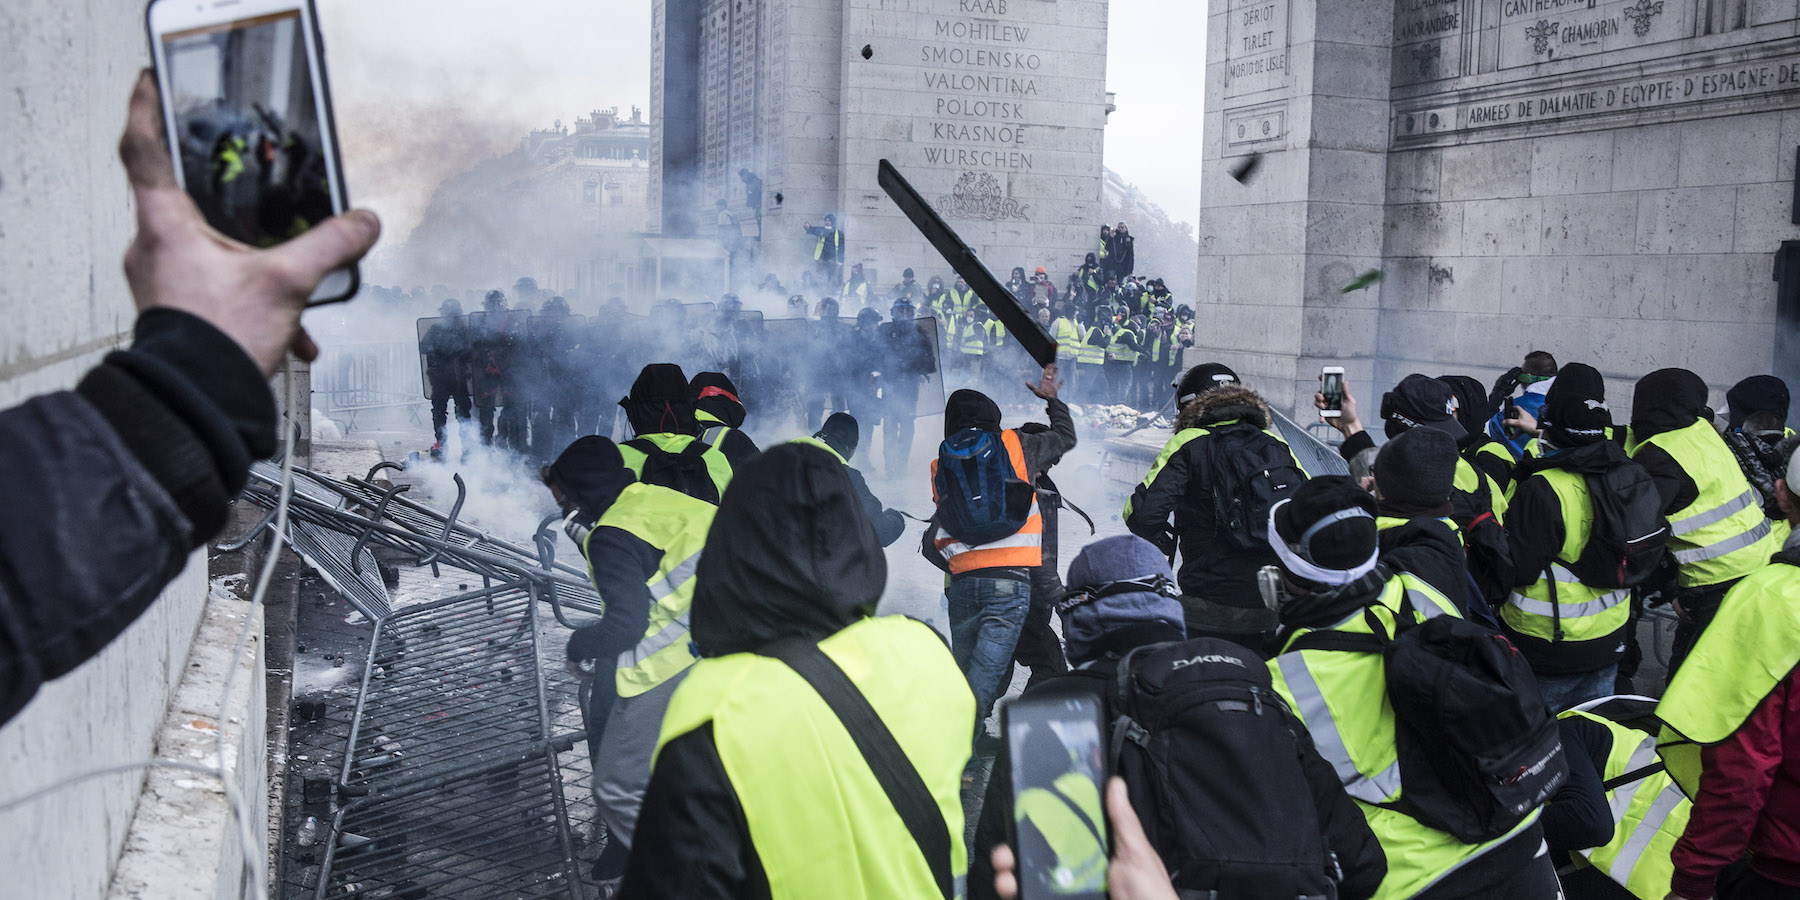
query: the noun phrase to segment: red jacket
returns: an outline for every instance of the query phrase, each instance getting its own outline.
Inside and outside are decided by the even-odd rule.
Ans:
[[[1718,872],[1750,851],[1752,869],[1764,877],[1785,885],[1800,886],[1800,673],[1791,673],[1727,741],[1702,749],[1703,769],[1686,831],[1671,851],[1675,870],[1671,889],[1685,897],[1713,897]]]

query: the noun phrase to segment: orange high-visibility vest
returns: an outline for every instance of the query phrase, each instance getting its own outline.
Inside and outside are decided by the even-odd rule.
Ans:
[[[934,543],[938,550],[945,556],[949,570],[953,574],[988,568],[1015,567],[1033,567],[1042,565],[1042,541],[1043,525],[1036,495],[1034,491],[1029,515],[1021,530],[1008,537],[985,544],[971,546],[940,531]],[[1019,478],[1029,484],[1021,442],[1015,429],[1001,431],[1001,438],[1015,472]],[[938,499],[936,484],[937,462],[934,458],[931,463],[934,504]]]

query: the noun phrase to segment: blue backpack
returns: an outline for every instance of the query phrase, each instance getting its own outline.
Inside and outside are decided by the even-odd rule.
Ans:
[[[1000,433],[968,427],[946,438],[940,445],[934,483],[938,497],[937,522],[944,532],[966,545],[977,546],[1000,540],[1019,532],[1030,516],[1035,489],[1015,472]]]

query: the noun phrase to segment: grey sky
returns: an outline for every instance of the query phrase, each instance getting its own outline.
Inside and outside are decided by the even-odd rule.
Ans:
[[[353,201],[382,213],[389,227],[389,249],[413,227],[436,183],[515,145],[529,128],[571,123],[598,107],[647,105],[649,92],[649,0],[516,0],[504,4],[483,0],[318,0],[348,181]],[[1197,169],[1206,3],[1126,0],[1112,4],[1108,88],[1120,94],[1105,137],[1107,165],[1141,187],[1175,219],[1193,222],[1197,213],[1200,178]]]

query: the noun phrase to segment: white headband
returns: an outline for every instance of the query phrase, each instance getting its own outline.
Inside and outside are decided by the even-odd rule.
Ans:
[[[1309,581],[1329,586],[1339,586],[1348,584],[1366,576],[1375,569],[1379,558],[1379,548],[1372,552],[1367,560],[1355,568],[1346,570],[1326,569],[1302,558],[1279,535],[1276,525],[1277,511],[1292,499],[1284,499],[1271,506],[1267,528],[1270,544],[1284,567],[1292,574]],[[1350,513],[1349,518],[1371,517],[1364,509],[1342,511]]]

